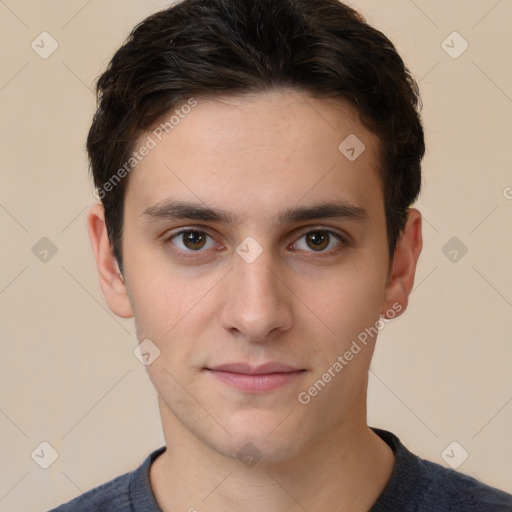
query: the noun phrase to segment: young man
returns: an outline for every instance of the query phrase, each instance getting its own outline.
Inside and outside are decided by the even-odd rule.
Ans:
[[[417,87],[391,42],[350,8],[334,0],[186,0],[141,22],[115,56],[98,82],[99,104],[87,143],[99,203],[89,210],[88,225],[103,292],[111,311],[123,318],[134,317],[142,356],[158,395],[166,446],[149,455],[140,468],[84,494],[55,511],[326,511],[512,511],[512,496],[411,454],[392,433],[366,426],[366,399],[368,371],[379,327],[406,309],[422,244],[420,212],[410,207],[420,191],[420,164],[425,150]]]

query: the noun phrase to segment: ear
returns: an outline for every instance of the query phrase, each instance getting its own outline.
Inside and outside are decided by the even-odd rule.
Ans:
[[[132,318],[133,314],[126,287],[124,278],[120,272],[118,264],[113,252],[107,233],[105,222],[104,211],[103,205],[98,203],[92,206],[89,210],[87,220],[88,232],[95,258],[100,280],[100,284],[107,303],[111,311],[122,318]]]
[[[385,291],[383,309],[380,314],[387,319],[386,312],[393,310],[393,318],[404,312],[408,304],[408,298],[413,288],[417,262],[423,245],[422,238],[422,220],[420,212],[416,209],[410,208],[407,215],[407,222],[398,242],[393,258],[391,271],[389,275]]]

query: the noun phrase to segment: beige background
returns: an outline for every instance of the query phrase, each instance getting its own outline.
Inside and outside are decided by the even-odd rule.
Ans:
[[[151,450],[163,445],[155,395],[143,367],[132,353],[137,343],[132,322],[116,318],[107,310],[98,282],[85,224],[87,207],[94,202],[83,145],[95,106],[92,84],[137,21],[166,5],[164,1],[120,0],[6,0],[0,2],[0,32],[2,59],[0,74],[0,135],[1,151],[0,226],[2,241],[0,276],[2,367],[0,374],[0,421],[2,464],[0,471],[0,512],[44,511],[139,465]],[[455,440],[461,445],[448,453],[457,461],[465,449],[470,455],[458,470],[512,492],[512,386],[511,357],[512,271],[512,175],[511,170],[512,122],[512,1],[508,0],[354,0],[349,2],[392,39],[420,83],[428,149],[424,165],[424,190],[417,205],[424,215],[424,247],[408,312],[383,329],[371,372],[368,423],[396,432],[411,451],[447,466],[440,454]],[[30,455],[45,440],[58,452],[58,459],[47,469],[40,468]],[[455,30],[470,44],[466,52],[455,60],[441,47],[444,40]],[[44,30],[58,42],[57,50],[44,60],[30,46]],[[43,236],[51,240],[58,251],[42,262],[31,250]],[[442,250],[453,236],[469,249],[456,263],[449,259],[452,247]],[[461,49],[463,41],[453,36],[447,40],[452,53]]]

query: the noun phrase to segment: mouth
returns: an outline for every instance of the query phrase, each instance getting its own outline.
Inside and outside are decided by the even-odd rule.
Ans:
[[[220,365],[204,369],[210,374],[224,384],[228,386],[247,393],[266,393],[277,389],[289,384],[306,372],[307,370],[280,363],[272,362],[256,366],[252,366],[246,363],[236,363]]]

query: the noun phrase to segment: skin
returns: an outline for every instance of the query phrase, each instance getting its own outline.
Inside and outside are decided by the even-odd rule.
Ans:
[[[412,208],[392,261],[388,254],[383,193],[379,178],[379,148],[377,138],[361,125],[353,108],[342,100],[314,99],[296,91],[281,89],[258,94],[216,99],[198,98],[198,105],[149,153],[130,175],[126,193],[123,233],[124,276],[120,274],[106,233],[102,205],[94,205],[88,213],[88,226],[101,284],[109,308],[121,318],[134,317],[139,341],[149,338],[162,352],[146,369],[157,391],[167,450],[151,465],[150,480],[155,497],[164,512],[178,510],[219,511],[369,510],[390,478],[395,458],[389,447],[366,426],[366,401],[368,371],[376,339],[372,339],[306,406],[298,401],[298,394],[312,386],[361,333],[395,308],[406,309],[422,244],[420,212]],[[217,378],[206,368],[241,361],[256,365],[271,361],[288,364],[303,371],[281,388],[262,393],[240,391]],[[234,223],[185,219],[153,219],[142,212],[169,199],[190,201],[232,213]],[[280,211],[327,201],[342,201],[366,210],[367,219],[328,218],[276,223]],[[337,147],[349,134],[356,134],[367,148],[354,162],[348,160]],[[246,237],[253,237],[263,252],[250,264],[235,251]],[[262,458],[249,467],[237,457],[238,451],[249,442]],[[179,228],[202,230],[204,237],[191,244],[181,236],[171,238]],[[346,245],[326,230],[346,237]],[[317,233],[313,241],[303,231]]]

